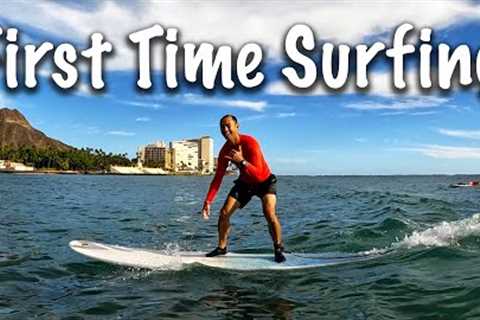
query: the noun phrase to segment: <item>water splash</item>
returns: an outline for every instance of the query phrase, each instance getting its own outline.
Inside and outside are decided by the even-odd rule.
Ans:
[[[128,273],[122,276],[121,280],[141,280],[150,277],[150,275],[158,271],[179,271],[185,269],[185,266],[182,264],[180,256],[181,252],[183,252],[183,248],[179,244],[175,242],[164,243],[164,248],[156,251],[169,256],[175,258],[170,260],[163,265],[159,266],[154,269],[148,269],[136,267],[128,267]]]
[[[392,244],[392,247],[401,248],[410,248],[418,246],[439,247],[454,245],[458,245],[458,241],[469,236],[476,235],[480,235],[480,214],[476,214],[469,218],[450,222],[444,222],[422,231],[415,231],[411,234],[406,236],[403,240]]]
[[[442,247],[458,245],[458,242],[463,239],[470,236],[480,235],[480,213],[476,213],[471,218],[448,222],[444,221],[425,230],[421,231],[416,231],[404,237],[404,239],[393,242],[389,247],[383,248],[375,248],[359,253],[365,255],[375,255],[384,254],[397,249],[409,249],[420,246],[431,247]]]
[[[165,244],[165,248],[162,250],[160,251],[163,253],[170,256],[178,256],[182,250],[182,247],[176,242],[170,242]]]
[[[185,266],[182,264],[181,260],[180,255],[183,250],[183,248],[176,242],[165,243],[165,248],[161,251],[162,253],[173,257],[177,257],[177,259],[173,259],[167,264],[163,267],[161,268],[156,269],[158,270],[176,270],[176,271],[184,269]]]

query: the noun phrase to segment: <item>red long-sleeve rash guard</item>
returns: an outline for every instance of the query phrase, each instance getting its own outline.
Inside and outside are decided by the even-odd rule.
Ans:
[[[240,135],[240,141],[239,145],[241,146],[244,159],[247,161],[247,165],[240,169],[240,180],[249,184],[257,184],[266,180],[271,174],[270,169],[264,158],[259,144],[253,137],[246,135]],[[225,156],[229,155],[229,154],[234,147],[226,141],[219,153],[216,173],[210,185],[210,187],[206,197],[205,202],[212,203],[219,189],[226,171],[229,161]]]

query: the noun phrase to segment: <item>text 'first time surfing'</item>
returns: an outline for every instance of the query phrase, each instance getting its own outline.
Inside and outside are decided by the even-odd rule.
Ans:
[[[458,69],[460,86],[469,86],[480,79],[480,54],[474,52],[465,44],[452,48],[446,43],[432,44],[433,30],[429,28],[415,29],[412,24],[405,23],[395,28],[390,47],[380,41],[369,44],[362,43],[353,46],[323,42],[320,46],[316,41],[314,30],[305,24],[296,24],[287,31],[284,40],[284,53],[291,64],[282,68],[281,73],[287,83],[296,89],[310,89],[318,83],[332,90],[341,90],[354,75],[356,90],[369,88],[368,68],[375,59],[382,58],[391,61],[393,88],[403,91],[407,86],[404,69],[406,58],[418,59],[419,85],[423,90],[438,87],[443,90],[449,90]],[[206,42],[198,43],[180,42],[180,30],[176,28],[166,28],[157,24],[129,34],[126,40],[137,55],[138,76],[135,83],[139,89],[148,90],[152,88],[152,53],[160,57],[163,72],[158,76],[163,78],[166,89],[177,89],[183,82],[199,85],[209,91],[218,87],[228,90],[239,86],[250,90],[264,84],[266,78],[261,69],[265,53],[260,43],[248,42],[236,50],[228,45],[215,46]],[[37,85],[37,72],[48,58],[55,70],[50,75],[53,84],[62,89],[72,89],[79,80],[79,65],[88,63],[91,89],[104,90],[103,67],[105,62],[115,51],[114,46],[101,32],[91,34],[89,47],[81,51],[69,42],[55,44],[45,41],[38,45],[30,44],[20,45],[20,32],[14,27],[6,29],[0,28],[0,41],[5,43],[0,59],[1,66],[5,71],[5,87],[14,90],[22,86],[33,90]],[[407,41],[415,38],[415,45]]]

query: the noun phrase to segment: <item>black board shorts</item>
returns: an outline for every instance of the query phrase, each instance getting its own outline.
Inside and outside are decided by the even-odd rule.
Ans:
[[[276,196],[277,190],[276,185],[277,179],[275,175],[271,174],[265,181],[254,185],[246,183],[238,179],[234,181],[234,185],[230,191],[228,195],[236,199],[240,204],[240,208],[242,208],[250,201],[253,196],[257,196],[262,199],[266,194],[275,194]]]

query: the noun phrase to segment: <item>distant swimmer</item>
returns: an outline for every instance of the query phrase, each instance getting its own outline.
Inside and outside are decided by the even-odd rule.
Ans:
[[[270,233],[273,241],[275,261],[279,263],[286,261],[283,247],[280,222],[276,214],[276,177],[272,174],[256,139],[251,136],[239,133],[239,126],[236,116],[228,114],[222,117],[220,121],[220,130],[226,141],[219,153],[216,173],[210,185],[202,210],[202,214],[205,219],[209,218],[211,205],[218,191],[230,160],[240,169],[240,176],[234,183],[220,212],[218,223],[218,246],[205,256],[210,257],[226,254],[228,237],[230,229],[230,218],[237,208],[242,208],[250,201],[253,196],[258,196],[262,202],[263,213],[268,223]]]

